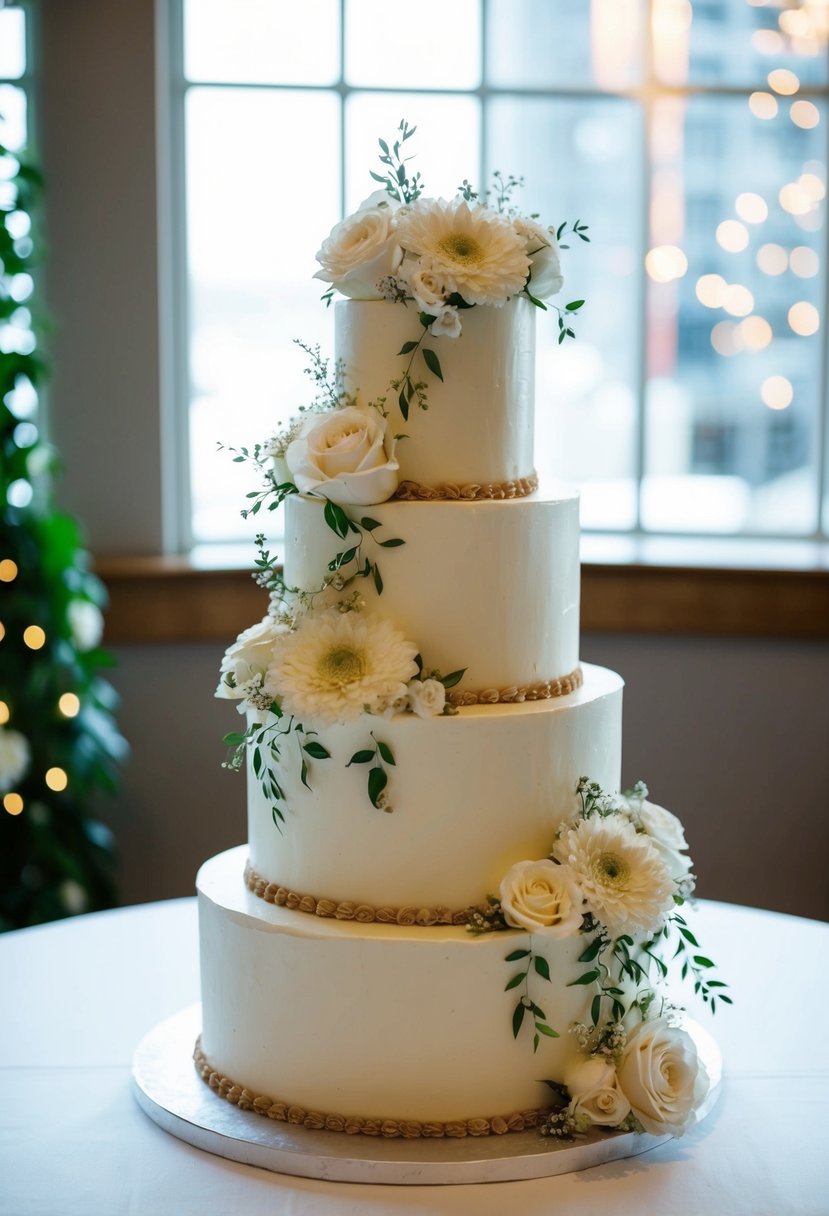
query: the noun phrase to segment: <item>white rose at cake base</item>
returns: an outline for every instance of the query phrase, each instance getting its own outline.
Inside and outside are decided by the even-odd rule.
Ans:
[[[246,773],[248,843],[206,862],[199,876],[203,1025],[195,1056],[199,1072],[218,1093],[280,1123],[370,1137],[459,1139],[527,1132],[570,1143],[589,1133],[681,1134],[698,1117],[709,1079],[677,1004],[686,990],[712,1009],[731,999],[685,913],[695,882],[684,830],[676,815],[650,800],[644,784],[622,793],[622,680],[617,674],[579,660],[579,539],[576,495],[540,484],[532,466],[535,342],[556,346],[572,336],[583,299],[555,303],[564,283],[560,240],[587,241],[586,225],[520,213],[517,179],[499,174],[478,191],[466,180],[454,199],[429,197],[407,151],[413,129],[402,123],[394,140],[380,142],[379,190],[333,228],[317,255],[327,303],[337,293],[334,360],[305,345],[316,394],[268,439],[244,451],[262,482],[246,509],[260,521],[285,503],[285,553],[258,522],[256,572],[264,616],[227,648],[217,691],[246,715],[246,729],[228,734],[226,767]]]

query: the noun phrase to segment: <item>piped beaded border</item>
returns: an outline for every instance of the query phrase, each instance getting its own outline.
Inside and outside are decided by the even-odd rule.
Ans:
[[[464,484],[446,483],[433,487],[408,480],[401,482],[394,496],[395,499],[403,501],[427,501],[448,500],[467,501],[504,500],[527,497],[538,489],[539,481],[536,471],[528,476],[498,483],[474,483]]]
[[[293,891],[278,883],[270,882],[254,871],[248,860],[244,872],[244,880],[247,887],[252,893],[266,902],[323,918],[362,923],[377,923],[394,924],[406,927],[412,926],[429,927],[437,925],[462,926],[468,923],[468,913],[466,909],[454,911],[443,907],[433,908],[374,906],[365,903],[352,901],[338,901]]]
[[[452,689],[447,694],[447,701],[456,708],[481,704],[506,704],[545,700],[569,695],[583,685],[583,671],[578,667],[566,675],[551,680],[518,686],[511,686],[502,689],[490,688],[482,690],[472,690]]]
[[[538,1127],[551,1112],[547,1108],[514,1112],[508,1115],[447,1121],[432,1120],[424,1121],[327,1114],[254,1093],[223,1076],[214,1069],[201,1050],[201,1035],[196,1040],[193,1057],[198,1074],[220,1097],[243,1110],[249,1110],[271,1119],[313,1129],[386,1138],[459,1138],[498,1135]]]

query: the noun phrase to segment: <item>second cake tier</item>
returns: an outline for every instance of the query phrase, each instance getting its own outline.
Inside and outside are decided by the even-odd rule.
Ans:
[[[348,584],[339,592],[330,587],[322,598],[334,600],[356,593],[364,599],[368,610],[389,620],[420,650],[425,666],[446,674],[464,668],[466,673],[458,690],[477,694],[517,690],[539,696],[533,686],[570,677],[579,664],[579,527],[577,494],[564,490],[557,495],[502,501],[464,502],[390,502],[363,508],[349,508],[348,514],[358,529],[341,538],[326,522],[324,501],[295,495],[286,500],[286,549],[284,569],[285,585],[308,593],[320,590],[339,554],[357,550],[338,572]],[[351,578],[368,560],[380,573],[379,584],[374,576]]]
[[[464,708],[456,715],[422,719],[407,714],[388,719],[365,715],[346,725],[322,729],[314,739],[330,753],[326,759],[309,759],[296,738],[285,739],[272,772],[285,798],[279,803],[282,820],[275,816],[267,765],[267,740],[259,746],[259,773],[248,772],[248,799],[251,882],[278,885],[291,895],[290,907],[302,900],[319,915],[336,916],[339,903],[351,903],[358,919],[436,918],[484,902],[513,863],[548,855],[559,823],[576,809],[576,784],[585,775],[609,791],[620,788],[622,679],[604,668],[584,666],[584,684],[575,693],[554,700]],[[386,767],[389,813],[372,806],[367,793],[367,775],[376,762]],[[380,743],[393,754],[394,766],[376,754]],[[280,724],[267,716],[264,721],[275,734]]]

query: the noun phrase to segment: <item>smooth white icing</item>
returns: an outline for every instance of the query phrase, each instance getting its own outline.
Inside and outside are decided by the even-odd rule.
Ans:
[[[356,589],[371,610],[389,619],[418,647],[426,666],[447,673],[466,667],[462,689],[507,688],[565,676],[578,665],[580,586],[578,500],[574,492],[562,491],[558,497],[537,495],[503,502],[390,502],[348,511],[356,521],[365,516],[380,522],[381,528],[365,531],[359,562],[368,558],[380,567],[384,592],[378,597],[372,578],[359,578],[340,594],[349,595]],[[286,501],[286,543],[284,570],[286,585],[308,591],[320,588],[335,555],[356,542],[353,535],[342,541],[324,522],[322,501],[294,496]],[[406,542],[397,548],[382,548],[378,541],[400,538]],[[349,574],[356,568],[354,562],[342,572]]]
[[[469,707],[454,716],[425,719],[400,714],[391,720],[365,716],[348,725],[320,730],[319,739],[332,754],[328,760],[309,761],[310,791],[301,784],[298,741],[289,739],[278,772],[286,797],[285,822],[278,831],[258,781],[248,772],[248,822],[251,866],[264,878],[306,895],[375,905],[461,908],[483,902],[515,861],[547,856],[559,821],[574,812],[576,781],[585,774],[608,790],[618,789],[620,777],[622,679],[612,671],[586,665],[584,686],[569,696],[531,703]],[[397,765],[389,770],[388,796],[394,812],[386,813],[371,806],[366,789],[367,765],[345,766],[356,751],[374,746],[371,732],[392,749]]]
[[[427,334],[423,344],[437,353],[443,375],[443,383],[427,370],[419,351],[412,368],[413,378],[427,384],[428,408],[425,412],[413,404],[406,422],[400,413],[397,392],[389,389],[390,382],[403,374],[410,357],[397,354],[407,341],[416,341],[423,333],[416,306],[376,301],[341,300],[335,304],[335,355],[344,365],[346,391],[356,394],[361,405],[384,397],[394,432],[409,436],[397,445],[401,479],[428,485],[503,482],[529,476],[533,471],[535,307],[525,298],[515,298],[500,308],[478,307],[462,311],[463,334],[456,340]]]
[[[269,905],[248,892],[240,882],[246,850],[241,847],[207,861],[198,875],[203,1011],[202,1049],[215,1069],[252,1092],[326,1113],[423,1120],[449,1120],[499,1115],[548,1105],[551,1094],[541,1079],[561,1077],[578,1044],[568,1029],[575,1020],[586,1020],[593,991],[567,985],[585,969],[576,961],[585,943],[579,935],[557,942],[534,935],[532,947],[548,959],[552,983],[532,977],[532,994],[561,1038],[543,1038],[534,1055],[530,1021],[515,1040],[510,1026],[517,993],[503,991],[518,965],[505,962],[505,955],[530,943],[530,936],[515,931],[474,937],[463,928],[413,928],[331,921]]]

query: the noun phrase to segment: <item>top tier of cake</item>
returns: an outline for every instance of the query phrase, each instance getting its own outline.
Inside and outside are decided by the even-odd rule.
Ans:
[[[415,304],[349,300],[335,304],[335,356],[344,365],[345,391],[356,395],[361,405],[384,398],[392,432],[407,435],[397,445],[401,481],[413,481],[425,487],[499,485],[531,478],[533,471],[535,308],[526,298],[514,298],[501,307],[479,307],[462,311],[463,331],[458,340],[426,333],[421,346],[433,350],[439,359],[443,382],[426,369],[419,351],[412,368],[412,378],[426,381],[428,409],[422,411],[413,403],[407,420],[402,419],[397,392],[388,387],[404,373],[407,359],[398,352],[423,334]]]

